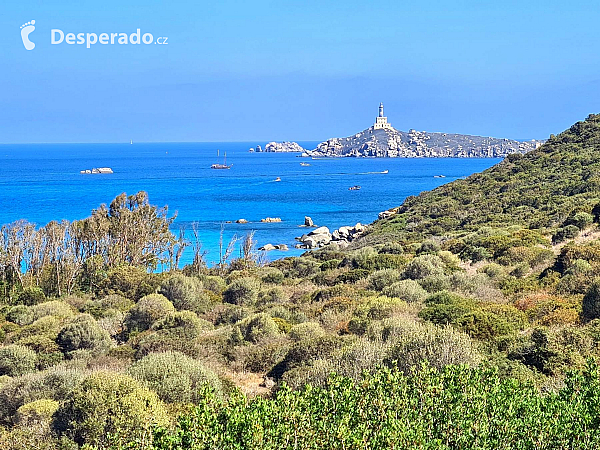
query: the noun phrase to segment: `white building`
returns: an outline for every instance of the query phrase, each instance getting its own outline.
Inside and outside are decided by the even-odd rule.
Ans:
[[[383,103],[380,103],[379,110],[379,114],[373,127],[375,129],[392,129],[393,127],[387,121],[387,117],[384,116],[384,110]]]

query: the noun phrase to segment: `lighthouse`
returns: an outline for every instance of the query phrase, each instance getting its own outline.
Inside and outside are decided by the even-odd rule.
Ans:
[[[380,103],[379,108],[379,112],[374,125],[373,126],[374,129],[392,129],[393,127],[387,121],[387,117],[384,116],[384,108],[383,103]]]

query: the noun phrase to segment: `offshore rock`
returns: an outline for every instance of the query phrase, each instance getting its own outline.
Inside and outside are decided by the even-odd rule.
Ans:
[[[260,146],[257,146],[256,152],[292,152],[301,153],[305,151],[305,149],[295,142],[270,142],[265,145],[264,150],[260,149]]]

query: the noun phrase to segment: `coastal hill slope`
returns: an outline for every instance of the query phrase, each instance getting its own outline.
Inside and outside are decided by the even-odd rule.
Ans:
[[[531,229],[537,229],[545,233],[556,233],[561,229],[573,224],[575,215],[579,212],[591,213],[600,199],[600,115],[590,115],[585,121],[579,122],[557,136],[553,136],[542,146],[523,155],[515,154],[509,155],[504,161],[485,171],[447,184],[431,191],[408,197],[400,207],[394,208],[379,216],[383,218],[373,224],[370,239],[379,234],[393,232],[403,239],[417,240],[429,236],[461,236],[485,226],[498,228],[516,225]]]
[[[406,132],[397,130],[392,127],[384,128],[377,128],[373,126],[352,136],[341,138],[333,138],[319,144],[315,150],[307,152],[310,156],[317,157],[504,157],[509,154],[516,153],[525,153],[538,147],[543,142],[534,140],[523,142],[514,140],[457,134],[441,133],[435,133],[412,130]]]

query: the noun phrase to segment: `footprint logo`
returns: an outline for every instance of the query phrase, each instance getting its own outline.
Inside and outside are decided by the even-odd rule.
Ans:
[[[22,40],[26,50],[33,50],[36,44],[30,41],[29,36],[35,29],[35,20],[31,20],[31,21],[26,23],[21,26],[21,34]]]

